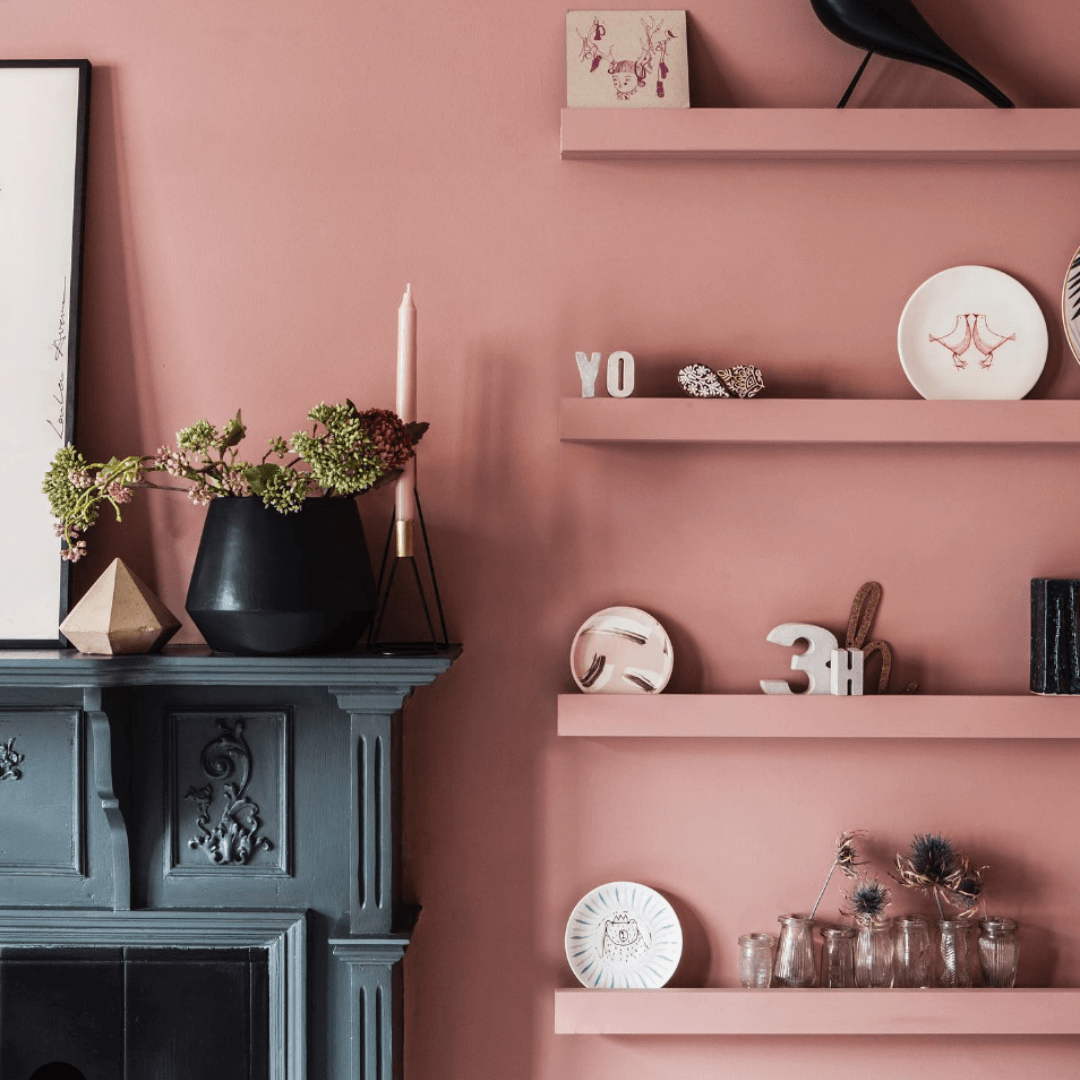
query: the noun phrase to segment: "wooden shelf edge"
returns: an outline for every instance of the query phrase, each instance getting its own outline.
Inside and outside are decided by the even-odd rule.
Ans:
[[[1068,399],[1009,401],[949,401],[914,399],[792,399],[710,400],[685,398],[561,398],[559,410],[560,441],[571,442],[777,444],[953,444],[994,445],[1045,444],[1080,445],[1080,400]]]
[[[563,109],[561,116],[561,157],[566,160],[754,160],[993,162],[1051,162],[1080,160],[1080,109],[1031,109],[997,110],[987,106],[962,109],[800,109],[764,108],[658,109]]]
[[[830,695],[702,694],[627,695],[568,693],[558,697],[558,732],[559,736],[598,737],[873,739],[1011,739],[1034,740],[1080,738],[1080,698],[1027,695],[893,695],[838,698]]]
[[[808,990],[666,989],[654,990],[557,989],[554,994],[554,1029],[557,1034],[786,1036],[899,1035],[1080,1035],[1080,988],[936,990]]]

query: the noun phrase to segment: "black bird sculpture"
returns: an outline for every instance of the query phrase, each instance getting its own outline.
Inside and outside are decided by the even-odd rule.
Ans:
[[[876,53],[885,57],[916,63],[939,70],[968,84],[1000,108],[1013,108],[1013,102],[945,43],[929,25],[910,0],[810,0],[815,13],[826,28],[842,40],[868,52],[838,105],[844,107],[871,57]]]

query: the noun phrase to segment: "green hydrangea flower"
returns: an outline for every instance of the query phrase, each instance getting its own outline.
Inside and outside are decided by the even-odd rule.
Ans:
[[[359,414],[351,403],[332,405],[322,403],[311,410],[308,415],[317,425],[312,433],[295,432],[289,446],[310,469],[314,484],[333,495],[346,496],[365,491],[374,486],[387,467],[364,429]],[[320,423],[326,429],[324,434],[317,433]]]
[[[290,513],[297,512],[301,509],[310,489],[311,483],[309,475],[289,469],[276,469],[266,478],[263,493],[263,504],[282,513]]]
[[[177,444],[182,449],[198,452],[206,451],[219,441],[220,437],[215,427],[207,420],[201,420],[188,427],[180,430],[177,434]]]

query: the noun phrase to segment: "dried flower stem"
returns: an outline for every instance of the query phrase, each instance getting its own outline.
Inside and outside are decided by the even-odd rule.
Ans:
[[[839,833],[837,838],[835,857],[816,901],[810,914],[809,919],[814,918],[835,870],[839,867],[844,875],[850,878],[858,877],[856,867],[861,865],[857,850],[854,845],[855,840],[865,835],[865,830],[858,829]]]
[[[836,868],[838,864],[835,860],[831,866],[822,888],[809,916],[812,920],[815,916],[818,908]]]

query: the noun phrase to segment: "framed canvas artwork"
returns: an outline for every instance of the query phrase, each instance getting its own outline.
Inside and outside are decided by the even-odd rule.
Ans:
[[[0,468],[5,478],[4,508],[0,528],[0,648],[57,647],[61,642],[58,627],[67,609],[68,565],[62,559],[42,481],[56,451],[73,439],[88,111],[91,63],[85,60],[0,61]]]
[[[685,9],[672,11],[567,11],[567,104],[569,108],[689,108]]]

